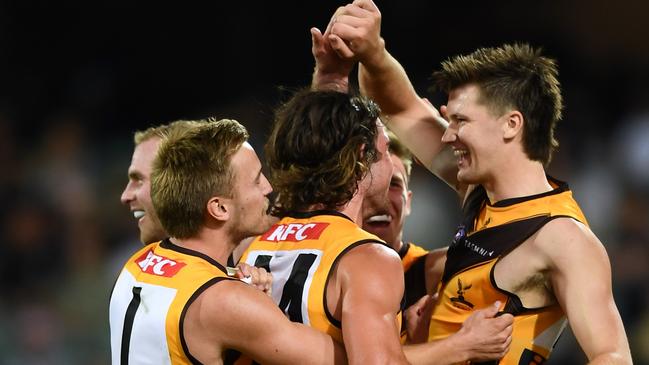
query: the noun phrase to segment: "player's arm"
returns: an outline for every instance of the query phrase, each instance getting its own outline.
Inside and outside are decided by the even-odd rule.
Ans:
[[[404,290],[403,271],[399,257],[394,250],[379,244],[365,244],[354,248],[342,256],[334,270],[335,279],[328,284],[338,288],[339,295],[336,307],[332,312],[336,318],[341,318],[343,335],[349,364],[405,364],[406,360],[401,349],[397,319]]]
[[[303,325],[289,321],[270,298],[258,290],[238,281],[228,281],[213,285],[200,296],[200,300],[190,306],[185,321],[198,321],[193,327],[196,331],[194,335],[214,336],[212,346],[220,345],[221,349],[235,349],[264,364],[340,364],[345,363],[344,349],[329,336]],[[192,335],[191,331],[185,330],[186,338]],[[192,352],[192,342],[188,341],[190,352]],[[200,351],[201,341],[196,346]]]
[[[573,332],[591,364],[632,364],[628,342],[623,325],[612,294],[611,271],[609,260],[603,245],[590,229],[580,223],[568,218],[559,218],[550,222],[540,230],[535,243],[546,258],[550,272],[552,289],[558,301],[566,313]]]
[[[489,307],[475,312],[464,322],[460,331],[443,340],[413,345],[405,345],[403,349],[408,361],[415,365],[441,365],[463,363],[470,360],[478,362],[501,359],[506,353],[511,343],[513,317],[509,314],[496,317],[500,303],[496,303]]]
[[[331,90],[346,93],[349,91],[349,75],[356,62],[353,60],[341,58],[332,48],[328,38],[330,35],[332,24],[336,16],[343,8],[341,6],[331,19],[323,35],[319,29],[314,27],[310,29],[312,44],[312,53],[315,63],[311,86],[312,90]]]
[[[442,145],[441,138],[448,124],[441,116],[438,110],[417,94],[404,69],[386,49],[384,41],[380,34],[381,18],[380,11],[371,0],[357,0],[336,13],[329,40],[333,49],[344,59],[354,59],[360,61],[359,72],[359,81],[362,92],[370,97],[380,105],[386,124],[426,167],[458,191],[456,177],[456,169],[451,149]]]
[[[427,255],[425,260],[425,265],[426,287],[428,293],[433,294],[437,291],[438,285],[442,278],[445,266],[446,258],[448,247],[444,247],[430,251]]]

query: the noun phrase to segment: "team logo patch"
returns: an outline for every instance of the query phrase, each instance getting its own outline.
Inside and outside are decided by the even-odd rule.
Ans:
[[[135,260],[135,262],[143,272],[157,276],[172,277],[178,273],[186,264],[186,263],[175,261],[165,257],[154,254],[152,248]]]
[[[458,296],[456,297],[451,297],[450,299],[453,305],[458,308],[466,310],[471,310],[475,305],[466,300],[464,296],[465,292],[471,288],[473,284],[470,284],[463,286],[462,282],[460,278],[458,278],[458,288],[457,292]]]
[[[466,229],[464,225],[460,225],[457,229],[456,233],[451,244],[451,246],[453,246],[457,245],[466,238]]]
[[[261,236],[260,241],[278,242],[282,241],[295,242],[306,240],[315,240],[319,238],[321,234],[330,223],[310,223],[306,224],[296,223],[290,223],[288,224],[280,224],[272,226],[266,233]]]

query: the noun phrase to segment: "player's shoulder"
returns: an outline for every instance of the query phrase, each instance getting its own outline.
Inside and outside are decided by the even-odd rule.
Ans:
[[[221,323],[230,318],[236,318],[252,308],[257,307],[265,296],[262,292],[239,280],[229,279],[227,278],[214,283],[197,294],[196,298],[193,304],[198,309],[201,321],[205,321],[206,323],[215,322]]]
[[[345,253],[340,259],[338,266],[342,271],[349,272],[356,272],[360,271],[365,272],[383,273],[402,272],[402,268],[401,259],[395,250],[380,242],[368,242],[368,243],[357,246]]]
[[[549,256],[563,255],[573,253],[577,253],[581,255],[589,253],[587,251],[596,248],[601,248],[602,244],[588,226],[570,217],[558,217],[545,224],[537,233],[533,238],[534,247]]]

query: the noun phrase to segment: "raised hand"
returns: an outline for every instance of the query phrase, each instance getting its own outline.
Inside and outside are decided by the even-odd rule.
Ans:
[[[330,34],[327,36],[331,46],[341,58],[359,61],[366,66],[370,66],[376,63],[382,57],[384,57],[385,43],[380,34],[381,22],[381,13],[372,0],[355,0],[354,2],[338,9],[332,20]]]

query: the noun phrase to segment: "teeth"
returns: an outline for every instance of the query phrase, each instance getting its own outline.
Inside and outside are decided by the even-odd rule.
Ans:
[[[391,222],[392,219],[390,215],[377,215],[371,217],[367,220],[369,223],[376,222]]]
[[[133,216],[137,219],[142,218],[145,214],[145,212],[141,210],[135,210],[137,211],[133,211]]]
[[[464,150],[454,150],[454,156],[459,158],[464,156],[468,154],[468,151]]]

